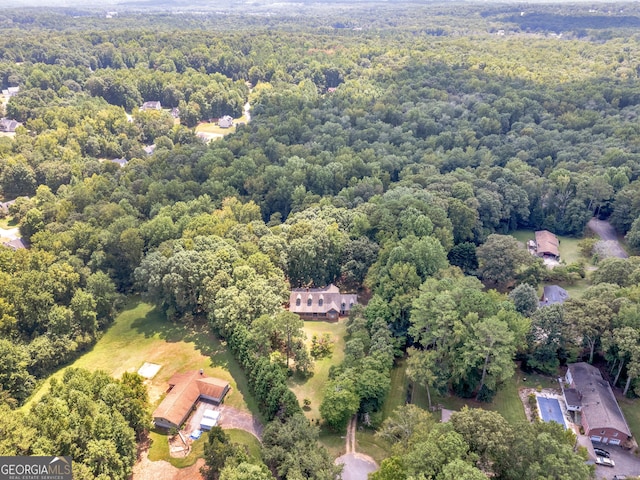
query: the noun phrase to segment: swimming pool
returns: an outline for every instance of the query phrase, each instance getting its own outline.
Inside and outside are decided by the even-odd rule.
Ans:
[[[560,404],[558,399],[554,398],[550,398],[538,396],[537,397],[538,406],[541,418],[546,422],[553,421],[560,424],[566,429],[566,425]]]

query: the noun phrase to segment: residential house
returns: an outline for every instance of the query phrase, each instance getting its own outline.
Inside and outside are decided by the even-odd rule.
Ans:
[[[128,161],[124,158],[115,158],[117,159],[113,159],[109,160],[109,161],[118,165],[122,168],[123,167],[127,165]]]
[[[233,119],[230,115],[226,115],[219,119],[218,120],[218,126],[221,128],[229,128],[233,126]]]
[[[550,285],[544,287],[543,294],[540,299],[539,306],[541,307],[550,305],[555,304],[562,304],[570,297],[567,291],[561,287],[557,285]]]
[[[140,110],[144,111],[153,110],[160,110],[162,109],[161,102],[159,101],[150,101],[142,103],[144,104],[140,108]]]
[[[202,371],[195,370],[188,372],[173,375],[169,380],[169,389],[165,397],[153,414],[154,422],[157,427],[170,428],[179,428],[184,423],[198,400],[206,400],[220,404],[230,389],[229,383],[223,380],[205,376]]]
[[[332,284],[324,288],[306,289],[292,289],[289,302],[289,310],[294,313],[305,319],[323,319],[336,320],[341,316],[347,315],[353,306],[358,303],[356,294],[341,294],[337,286]]]
[[[180,114],[180,112],[179,108],[175,107],[174,109],[173,107],[170,113],[172,117],[176,119],[179,118]]]
[[[19,93],[20,87],[18,86],[14,87],[8,87],[7,89],[3,89],[2,92],[2,94],[8,97],[11,97]]]
[[[583,362],[568,365],[566,382],[571,388],[563,389],[568,410],[573,412],[576,417],[576,423],[581,424],[586,435],[590,437],[593,442],[599,442],[612,445],[621,445],[631,440],[632,435],[628,425],[609,384],[602,376],[598,368]]]
[[[154,152],[156,148],[156,145],[154,144],[146,146],[143,149],[147,155],[152,155]]]
[[[5,202],[0,202],[0,212],[1,212],[5,215],[9,214],[9,207],[15,203],[15,200],[16,199]]]
[[[535,231],[535,251],[536,255],[542,258],[549,258],[558,261],[560,260],[559,241],[555,235],[547,230]]]
[[[25,241],[21,238],[19,238],[6,242],[4,242],[3,245],[14,250],[24,249],[28,248],[28,246]]]
[[[15,120],[10,119],[6,118],[2,118],[1,120],[0,118],[0,132],[15,132],[18,127],[22,126],[22,123],[18,122]]]

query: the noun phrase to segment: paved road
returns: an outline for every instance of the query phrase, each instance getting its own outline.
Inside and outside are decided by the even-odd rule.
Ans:
[[[610,251],[611,255],[620,258],[628,258],[628,254],[624,250],[620,244],[615,230],[608,221],[600,220],[594,217],[588,223],[588,227],[599,236],[601,240],[607,243],[608,250]]]

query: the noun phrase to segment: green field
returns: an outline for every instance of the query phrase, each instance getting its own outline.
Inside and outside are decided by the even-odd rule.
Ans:
[[[386,441],[376,438],[374,432],[369,429],[365,429],[356,431],[356,450],[357,452],[366,454],[372,457],[378,465],[386,458],[390,456],[390,446]]]
[[[19,225],[17,221],[12,217],[8,217],[0,219],[0,228],[5,229],[10,229],[18,226]]]
[[[224,379],[230,382],[232,389],[225,399],[225,404],[250,411],[259,416],[256,402],[249,393],[246,377],[240,367],[225,346],[213,335],[209,333],[206,325],[189,327],[167,321],[153,306],[142,302],[136,298],[132,298],[123,312],[119,314],[114,323],[104,334],[94,347],[67,367],[85,368],[91,370],[103,370],[116,377],[126,371],[135,372],[146,362],[158,363],[162,366],[157,375],[151,380],[147,381],[151,403],[157,404],[166,390],[168,379],[177,372],[203,368],[206,374]],[[22,408],[26,410],[46,392],[48,388],[46,381]],[[61,377],[65,366],[51,376],[57,378]]]
[[[289,379],[288,385],[295,394],[302,406],[303,398],[309,398],[311,401],[311,407],[303,413],[311,420],[320,418],[319,408],[323,398],[324,388],[328,380],[329,370],[332,365],[338,365],[343,361],[346,330],[346,319],[342,319],[338,322],[310,321],[304,321],[304,329],[306,336],[306,343],[310,347],[312,337],[315,333],[319,338],[326,333],[330,334],[334,345],[333,352],[330,357],[321,358],[315,362],[313,376],[306,378],[296,375]]]

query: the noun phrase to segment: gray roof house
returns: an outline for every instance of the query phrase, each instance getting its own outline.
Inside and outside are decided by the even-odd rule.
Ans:
[[[24,242],[22,238],[18,238],[7,242],[4,242],[3,245],[10,248],[14,250],[24,249],[28,248],[27,244]]]
[[[567,291],[561,287],[557,285],[551,285],[549,286],[545,286],[543,290],[543,294],[540,300],[539,305],[541,307],[550,305],[555,304],[562,304],[570,297]]]
[[[146,111],[149,110],[160,110],[162,109],[161,102],[159,101],[147,101],[149,102],[144,102],[140,110]]]
[[[18,122],[18,121],[6,118],[2,118],[1,120],[0,118],[0,132],[15,132],[18,127],[22,125],[22,123]]]
[[[306,319],[322,319],[337,320],[339,316],[347,315],[353,306],[358,303],[356,294],[341,294],[337,286],[331,284],[325,288],[305,289],[292,289],[289,302],[289,310],[297,314]]]
[[[629,427],[609,384],[603,377],[599,369],[585,362],[569,364],[566,376],[566,382],[571,386],[566,392],[573,390],[568,397],[566,393],[567,404],[571,403],[572,409],[580,420],[576,419],[576,423],[580,423],[583,427],[586,435],[590,437],[593,442],[615,445],[621,445],[631,439],[632,435]]]
[[[226,115],[224,116],[218,120],[218,126],[221,128],[229,128],[233,126],[233,119],[230,115]]]
[[[14,87],[8,87],[7,89],[3,89],[2,92],[3,95],[10,97],[16,95],[18,92],[19,94],[20,87],[18,86]]]

